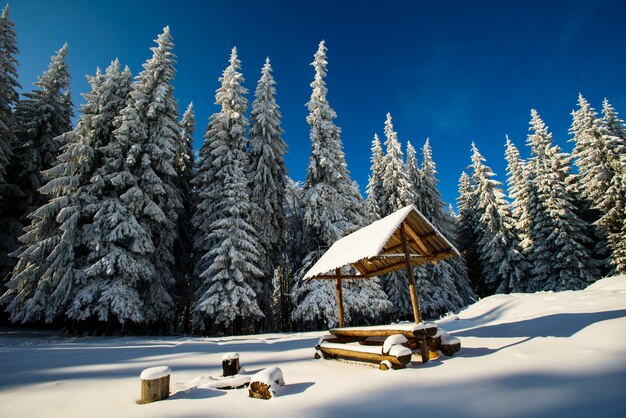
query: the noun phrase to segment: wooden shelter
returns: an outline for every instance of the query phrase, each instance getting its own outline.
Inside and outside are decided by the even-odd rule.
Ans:
[[[406,270],[412,304],[415,323],[421,323],[421,316],[412,267],[428,263],[435,264],[441,260],[449,259],[458,255],[458,250],[411,204],[335,242],[304,276],[305,279],[325,279],[336,280],[340,327],[344,326],[344,315],[342,291],[342,279],[367,279],[402,269]],[[353,269],[347,269],[349,265]],[[352,272],[346,273],[346,269]]]

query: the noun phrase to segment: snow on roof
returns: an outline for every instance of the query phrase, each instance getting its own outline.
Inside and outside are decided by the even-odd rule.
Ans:
[[[361,260],[373,258],[379,255],[402,223],[411,215],[415,224],[419,223],[419,227],[425,235],[416,232],[415,235],[430,236],[425,245],[433,245],[433,249],[448,254],[439,258],[447,258],[451,256],[458,255],[458,251],[448,241],[413,205],[409,205],[387,216],[336,241],[305,275],[305,280],[333,271],[346,265],[356,263]],[[361,270],[359,275],[366,277]],[[413,255],[419,251],[412,251]],[[396,253],[402,253],[398,249]],[[411,246],[416,245],[411,242]]]

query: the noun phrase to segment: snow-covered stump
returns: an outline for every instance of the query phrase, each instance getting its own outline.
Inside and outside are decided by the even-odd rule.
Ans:
[[[171,372],[170,368],[166,366],[162,366],[160,367],[154,367],[143,370],[140,376],[141,384],[141,398],[140,403],[145,404],[160,400],[167,399],[169,396],[170,376]]]
[[[285,385],[283,377],[282,370],[278,367],[269,367],[254,375],[251,379],[249,389],[249,395],[251,398],[264,399],[269,399],[276,396],[279,388]]]
[[[239,373],[240,369],[239,353],[227,353],[223,355],[222,360],[223,376],[225,377],[237,375]]]

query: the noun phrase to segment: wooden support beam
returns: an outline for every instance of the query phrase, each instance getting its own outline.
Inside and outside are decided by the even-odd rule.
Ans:
[[[405,231],[405,226],[403,221],[400,228],[402,242],[404,247],[405,256],[406,272],[407,278],[409,285],[409,289],[411,297],[414,319],[416,324],[421,323],[421,316],[417,294],[415,286],[415,282],[413,274],[413,268],[412,268],[408,242]]]
[[[403,231],[407,233],[418,246],[423,253],[424,255],[432,257],[433,255],[432,253],[425,244],[419,236],[415,234],[411,228],[405,228],[403,222],[402,227],[401,234],[403,234]],[[406,235],[404,239],[403,237],[403,244],[406,237]]]
[[[362,275],[317,275],[306,280],[315,280],[319,279],[324,280],[348,279],[364,279],[369,277]]]
[[[338,304],[339,323],[339,327],[343,327],[344,325],[344,310],[342,292],[342,287],[340,275],[340,268],[337,268],[335,272],[337,277],[336,281],[336,285]]]

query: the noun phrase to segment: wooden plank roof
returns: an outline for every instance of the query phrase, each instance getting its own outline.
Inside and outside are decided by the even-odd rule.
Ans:
[[[369,278],[405,268],[405,260],[400,229],[403,224],[407,237],[411,263],[415,266],[428,263],[436,263],[441,260],[449,259],[458,255],[458,251],[414,206],[410,205],[395,212],[335,242],[304,276],[305,279],[334,279],[339,278],[335,273],[335,269],[350,265],[356,270],[356,274],[342,275],[341,278]]]

